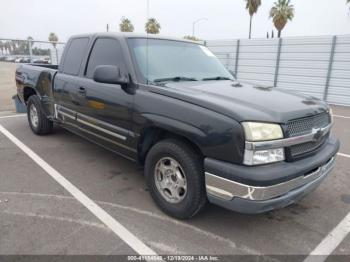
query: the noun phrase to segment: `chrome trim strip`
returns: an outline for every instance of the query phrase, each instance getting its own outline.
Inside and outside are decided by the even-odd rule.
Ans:
[[[78,117],[77,122],[78,122],[95,129],[110,135],[115,137],[117,138],[125,141],[127,139],[126,137],[113,132],[106,129],[100,127],[96,125],[90,123],[79,118]]]
[[[100,131],[117,138],[125,141],[126,140],[126,136],[121,135],[106,129],[93,124],[80,118],[79,117],[79,116],[98,123],[102,123],[104,125],[109,126],[113,128],[121,130],[125,132],[131,132],[127,130],[120,127],[115,126],[101,121],[97,119],[78,113],[70,109],[60,105],[56,105],[58,113],[62,115],[70,118],[75,120],[80,123]],[[63,110],[70,112],[77,116],[72,116],[67,113],[62,111]]]
[[[74,115],[78,112],[76,112],[70,109],[60,105],[57,105],[57,109],[62,112],[63,111],[68,111],[66,112],[73,114]]]
[[[294,137],[276,140],[259,142],[252,142],[246,141],[245,144],[245,149],[250,150],[256,150],[273,149],[287,147],[303,143],[315,141],[317,138],[322,137],[327,134],[330,130],[333,124],[332,123],[327,126],[323,128],[318,129],[314,129],[310,134]]]
[[[111,128],[111,129],[115,129],[121,131],[119,132],[124,132],[130,134],[132,137],[134,134],[132,131],[113,125],[88,116],[74,111],[65,107],[60,105],[56,105],[58,113],[71,118],[72,119],[76,120],[78,122],[95,129],[125,141],[127,138],[126,136],[122,135],[104,128],[96,125],[88,121],[85,121],[90,119],[92,122],[96,122]],[[66,113],[61,110],[64,110],[73,114],[77,116],[73,118],[72,117],[74,116],[68,116],[70,115]],[[87,120],[80,119],[80,118],[85,118]]]
[[[261,187],[251,186],[240,183],[223,178],[215,175],[208,172],[205,172],[206,189],[208,194],[213,195],[220,198],[224,200],[231,200],[235,197],[238,197],[246,199],[259,201],[268,200],[285,194],[295,189],[312,182],[321,177],[328,175],[334,166],[335,156],[327,162],[327,163],[311,173],[304,176],[301,176],[283,183],[265,187]]]
[[[57,104],[54,104],[54,118],[57,119],[58,119],[58,108],[57,110],[58,106]]]
[[[63,115],[65,117],[67,117],[73,120],[75,120],[77,119],[73,116],[59,110],[58,109],[58,114]]]
[[[118,126],[113,125],[103,121],[97,119],[86,115],[85,114],[77,113],[77,118],[79,119],[83,119],[81,120],[86,121],[92,124],[92,123],[96,123],[101,125],[102,126],[101,128],[107,127],[110,128],[112,132],[115,130],[115,132],[120,134],[121,135],[120,133],[128,134],[132,132],[128,130]]]
[[[108,142],[116,145],[123,148],[133,152],[136,153],[137,153],[137,150],[134,149],[119,143],[105,137],[99,135],[95,133],[85,129],[72,123],[67,123],[70,125],[80,130],[89,134],[97,137]],[[104,147],[106,146],[101,145]],[[115,152],[114,150],[113,152]]]

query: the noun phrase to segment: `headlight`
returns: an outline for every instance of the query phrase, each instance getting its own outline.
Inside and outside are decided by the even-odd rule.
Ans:
[[[254,142],[275,140],[283,138],[283,134],[281,126],[277,124],[266,123],[252,122],[243,122],[242,124],[244,129],[245,135],[246,140],[250,142]],[[258,165],[272,163],[281,161],[285,160],[285,155],[284,148],[276,148],[278,149],[254,150],[250,150],[246,149],[244,155],[244,165]]]
[[[283,138],[283,134],[281,126],[277,124],[264,123],[252,122],[243,122],[242,124],[245,132],[245,136],[247,141],[263,141],[274,140]]]
[[[284,148],[278,148],[278,149],[258,150],[259,151],[249,150],[245,150],[244,159],[244,164],[247,165],[258,165],[272,163],[281,161],[285,160]]]

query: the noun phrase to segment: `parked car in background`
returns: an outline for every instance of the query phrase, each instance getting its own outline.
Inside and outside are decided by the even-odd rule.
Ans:
[[[213,203],[235,211],[252,214],[265,212],[292,204],[314,190],[331,173],[340,142],[330,133],[333,123],[330,107],[324,102],[309,96],[295,94],[279,89],[238,82],[205,46],[187,40],[132,34],[91,34],[72,37],[67,44],[59,67],[46,65],[21,65],[16,72],[16,81],[19,98],[27,105],[29,126],[35,134],[44,135],[52,132],[54,123],[127,158],[144,165],[144,172],[151,195],[159,207],[169,215],[179,218],[189,218],[199,212],[208,200]]]
[[[8,62],[15,62],[16,58],[11,56],[9,56],[5,58],[5,61]]]
[[[15,62],[18,63],[30,63],[31,62],[30,58],[26,57],[20,57],[16,59]]]
[[[40,64],[50,64],[51,62],[49,57],[45,57],[45,58],[34,59],[33,62],[33,63]]]

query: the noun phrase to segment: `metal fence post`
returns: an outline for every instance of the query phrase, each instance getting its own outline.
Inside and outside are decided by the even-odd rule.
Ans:
[[[278,86],[277,85],[279,72],[280,62],[281,53],[282,45],[282,38],[279,38],[277,54],[276,61],[275,69],[274,82],[274,87]]]
[[[29,52],[30,60],[31,64],[33,60],[32,57],[33,56],[32,49],[32,42],[30,39],[28,42]]]
[[[235,76],[237,79],[238,69],[239,60],[240,44],[240,39],[237,40],[236,52],[235,67]]]
[[[328,68],[326,82],[323,96],[323,100],[327,101],[326,100],[328,95],[328,93],[330,82],[333,65],[335,50],[337,40],[337,36],[333,36],[332,41],[331,51],[330,55]]]

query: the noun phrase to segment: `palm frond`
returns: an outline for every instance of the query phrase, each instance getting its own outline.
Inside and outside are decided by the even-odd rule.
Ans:
[[[147,33],[154,34],[158,34],[160,32],[161,26],[159,22],[154,18],[149,18],[145,25],[145,30]]]
[[[253,16],[256,12],[257,14],[258,8],[259,8],[261,4],[261,0],[245,0],[246,2],[246,8],[248,11],[250,16]]]
[[[122,17],[121,21],[119,25],[120,31],[123,32],[132,32],[134,31],[134,27],[132,23],[128,18]]]
[[[295,10],[294,6],[291,4],[291,0],[278,0],[271,9],[270,12],[270,18],[272,18],[275,26],[276,28],[279,32],[283,30],[283,29],[289,20],[290,21],[294,18]]]

